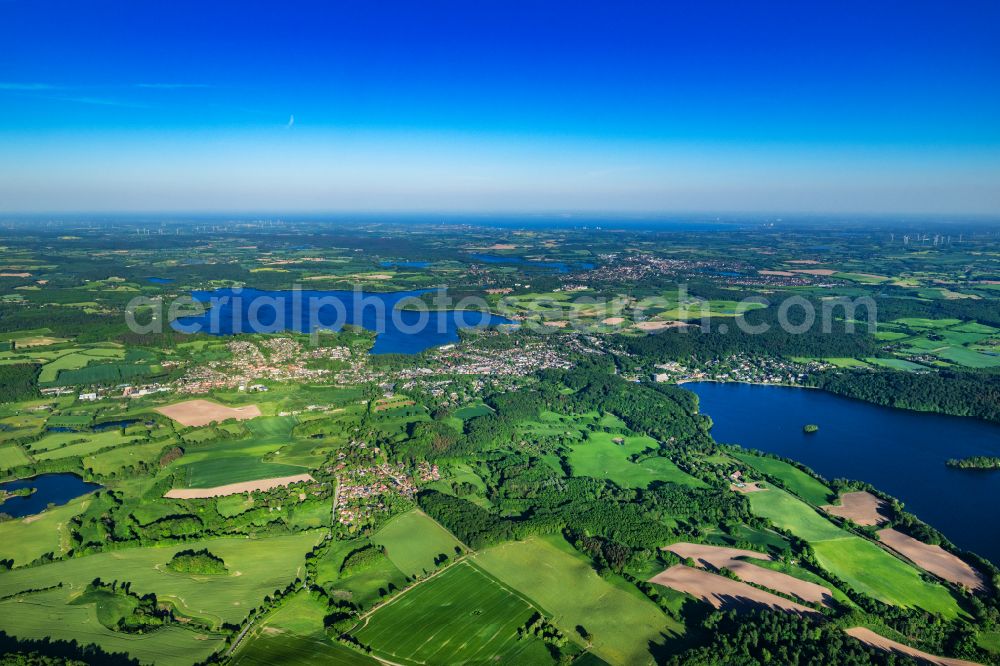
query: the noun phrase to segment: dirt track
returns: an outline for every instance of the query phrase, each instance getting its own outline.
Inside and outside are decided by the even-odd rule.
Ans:
[[[826,587],[796,578],[787,574],[758,566],[745,560],[746,558],[770,561],[770,556],[759,552],[701,544],[683,543],[676,543],[665,548],[682,558],[691,558],[701,567],[709,567],[715,569],[727,568],[744,581],[795,596],[804,601],[825,604],[832,599],[832,592]]]
[[[886,638],[864,627],[854,627],[844,630],[847,634],[868,645],[889,652],[904,654],[934,664],[942,666],[981,666],[975,662],[958,659],[936,656]]]
[[[865,491],[844,493],[840,498],[841,505],[826,505],[819,507],[829,514],[847,518],[859,525],[866,526],[872,526],[881,524],[887,521],[888,507],[884,501]]]
[[[675,565],[651,578],[649,582],[669,587],[690,594],[711,604],[716,608],[746,606],[763,606],[778,610],[808,615],[820,615],[818,611],[751,586],[745,583],[699,569],[682,565]]]
[[[985,582],[980,574],[961,559],[938,546],[924,543],[891,528],[878,531],[878,538],[888,546],[927,571],[936,575],[943,579],[973,590],[986,590]]]
[[[213,422],[219,422],[229,419],[246,420],[261,416],[261,410],[255,405],[250,405],[237,408],[232,408],[206,400],[196,399],[156,408],[155,411],[172,419],[185,426],[202,426]]]
[[[172,489],[165,494],[164,498],[179,499],[199,499],[224,496],[255,491],[263,491],[300,482],[307,482],[315,480],[308,474],[297,475],[243,482],[208,488]]]

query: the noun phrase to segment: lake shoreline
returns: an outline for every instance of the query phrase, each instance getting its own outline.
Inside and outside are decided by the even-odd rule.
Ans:
[[[699,397],[699,411],[713,419],[712,435],[717,441],[777,455],[801,463],[827,479],[845,478],[863,481],[907,504],[907,510],[938,529],[958,547],[1000,563],[1000,534],[988,527],[1000,520],[1000,509],[994,499],[1000,495],[1000,474],[973,474],[945,466],[946,459],[978,455],[1000,455],[1000,427],[982,420],[882,406],[823,391],[796,391],[796,387],[735,382],[689,382],[686,387]],[[803,423],[818,423],[820,431],[810,434],[802,433]]]

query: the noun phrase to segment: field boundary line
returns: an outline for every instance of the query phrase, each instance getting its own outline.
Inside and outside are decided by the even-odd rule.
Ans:
[[[359,622],[365,620],[377,611],[394,603],[416,587],[438,576],[449,569],[466,561],[466,556],[463,556],[455,560],[446,566],[417,581],[408,587],[404,589],[390,599],[376,605],[358,617]],[[349,631],[344,633],[351,633]]]

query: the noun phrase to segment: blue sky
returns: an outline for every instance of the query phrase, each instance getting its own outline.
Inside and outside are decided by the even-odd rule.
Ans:
[[[993,2],[531,2],[478,0],[458,2],[136,2],[0,0],[0,211],[337,211],[341,210],[486,211],[691,211],[1000,213],[1000,4]]]

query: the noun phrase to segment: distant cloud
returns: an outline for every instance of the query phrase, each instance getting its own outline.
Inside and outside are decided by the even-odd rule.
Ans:
[[[135,88],[169,90],[178,89],[194,89],[209,88],[214,87],[209,84],[201,83],[139,83],[134,85]]]
[[[294,126],[295,120],[294,115],[290,115],[289,119],[287,123],[286,127],[290,128]]]

